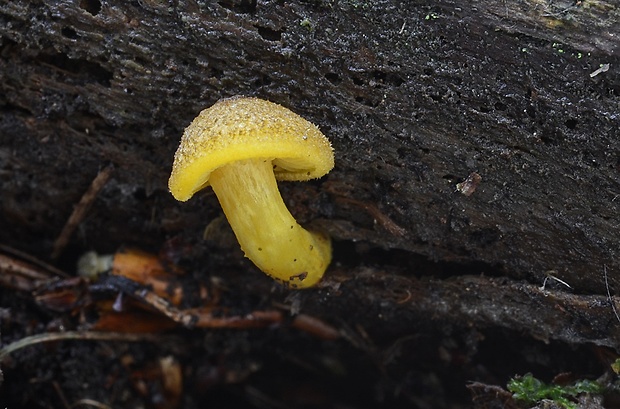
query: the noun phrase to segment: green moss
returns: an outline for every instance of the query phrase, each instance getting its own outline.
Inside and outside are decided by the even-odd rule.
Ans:
[[[305,28],[311,31],[313,30],[313,26],[312,22],[308,19],[304,19],[300,22],[300,26]]]
[[[612,370],[617,374],[620,374],[620,358],[619,358],[615,360],[611,365]]]
[[[585,380],[578,381],[572,385],[565,385],[563,386],[546,384],[530,374],[527,374],[521,377],[516,377],[510,380],[507,386],[508,390],[513,393],[513,399],[532,405],[544,400],[551,400],[562,407],[568,409],[576,409],[577,405],[573,400],[577,395],[585,393],[599,393],[603,390],[599,384],[593,381]]]

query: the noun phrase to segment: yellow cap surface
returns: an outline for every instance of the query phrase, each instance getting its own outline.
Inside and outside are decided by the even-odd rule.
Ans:
[[[185,130],[175,155],[173,167],[169,182],[169,190],[178,201],[186,201],[195,193],[207,185],[211,172],[219,167],[238,160],[258,158],[271,159],[274,167],[274,174],[278,180],[307,180],[321,177],[330,171],[334,165],[333,151],[330,143],[317,127],[291,111],[277,104],[256,98],[246,97],[235,97],[219,101],[209,108],[203,110]]]

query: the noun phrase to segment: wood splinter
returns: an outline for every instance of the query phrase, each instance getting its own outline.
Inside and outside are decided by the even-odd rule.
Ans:
[[[111,177],[114,167],[110,165],[99,172],[92,182],[89,188],[83,195],[65,224],[60,234],[54,243],[51,258],[55,260],[60,256],[68,243],[74,231],[84,219],[95,200],[98,194]]]

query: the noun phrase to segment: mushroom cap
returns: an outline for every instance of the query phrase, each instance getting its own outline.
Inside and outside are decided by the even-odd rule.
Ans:
[[[173,168],[169,181],[169,188],[173,196],[180,201],[186,201],[195,193],[208,185],[211,172],[220,167],[239,160],[262,158],[272,160],[275,177],[279,180],[301,181],[321,177],[330,171],[334,165],[333,150],[329,141],[316,126],[281,105],[253,97],[233,97],[218,101],[212,106],[202,111],[185,130],[174,158]]]

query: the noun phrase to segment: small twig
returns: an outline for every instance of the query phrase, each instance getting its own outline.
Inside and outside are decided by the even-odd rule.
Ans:
[[[591,73],[590,72],[590,77],[593,78],[598,75],[600,74],[608,71],[610,67],[610,64],[606,63],[608,64],[601,64],[599,68]]]
[[[618,321],[620,322],[620,317],[617,310],[615,306],[615,302],[613,300],[611,296],[608,280],[607,273],[607,268],[605,264],[604,266],[604,277],[605,283],[608,299],[610,303],[614,313]]]
[[[63,391],[62,390],[59,383],[53,380],[52,384],[61,402],[65,409],[70,409],[70,406]]]
[[[340,338],[341,334],[339,330],[327,323],[315,317],[305,314],[300,314],[295,316],[291,324],[291,326],[323,340],[335,340]]]
[[[571,289],[573,288],[566,282],[560,279],[549,273],[547,273],[542,285],[540,288],[541,291],[544,291],[546,287],[546,284],[549,279],[553,279]]]
[[[74,408],[78,406],[91,406],[100,409],[111,409],[111,407],[103,403],[94,400],[85,398],[86,399],[81,399],[77,401],[70,406],[70,408]]]
[[[23,338],[6,346],[0,350],[0,363],[10,354],[20,349],[40,343],[67,340],[84,340],[107,341],[122,341],[126,342],[155,341],[162,337],[148,334],[109,333],[88,331],[83,332],[77,331],[67,331],[69,332],[47,333],[39,334]]]
[[[227,316],[219,317],[213,316],[209,310],[203,311],[199,309],[192,309],[192,316],[196,320],[191,324],[197,328],[238,328],[242,329],[253,328],[262,328],[281,323],[283,319],[282,312],[272,310],[260,311],[255,311],[242,316]]]
[[[402,25],[398,33],[398,34],[402,34],[404,32],[406,25],[406,20],[405,20]]]
[[[398,225],[387,216],[382,213],[378,207],[373,204],[366,203],[353,199],[342,196],[336,199],[342,203],[347,203],[356,206],[360,207],[373,217],[374,220],[387,231],[394,236],[403,237],[407,235],[407,230],[403,228]]]
[[[22,291],[33,291],[39,283],[51,280],[53,277],[44,272],[38,270],[33,266],[20,260],[16,260],[2,254],[0,254],[0,285],[15,289]]]
[[[109,165],[98,173],[87,190],[78,202],[60,234],[54,243],[51,258],[56,259],[58,258],[68,243],[72,235],[75,230],[83,220],[94,202],[98,194],[108,181],[114,169],[112,165]]]
[[[167,299],[158,295],[153,291],[143,285],[123,276],[117,275],[111,275],[109,276],[101,277],[96,284],[90,286],[90,290],[99,290],[121,292],[139,301],[148,305],[168,318],[189,328],[193,327],[198,318],[187,312],[177,308]],[[123,309],[120,305],[116,309]]]
[[[27,253],[3,244],[0,244],[0,251],[4,252],[17,257],[23,260],[33,264],[49,272],[57,275],[66,278],[70,277],[70,275],[59,269],[49,264],[44,262],[33,256]]]
[[[146,289],[142,289],[131,294],[130,295],[144,302],[175,322],[179,323],[188,328],[193,327],[198,319],[197,317],[186,311],[177,309],[169,301],[164,298],[159,296],[152,291]]]

